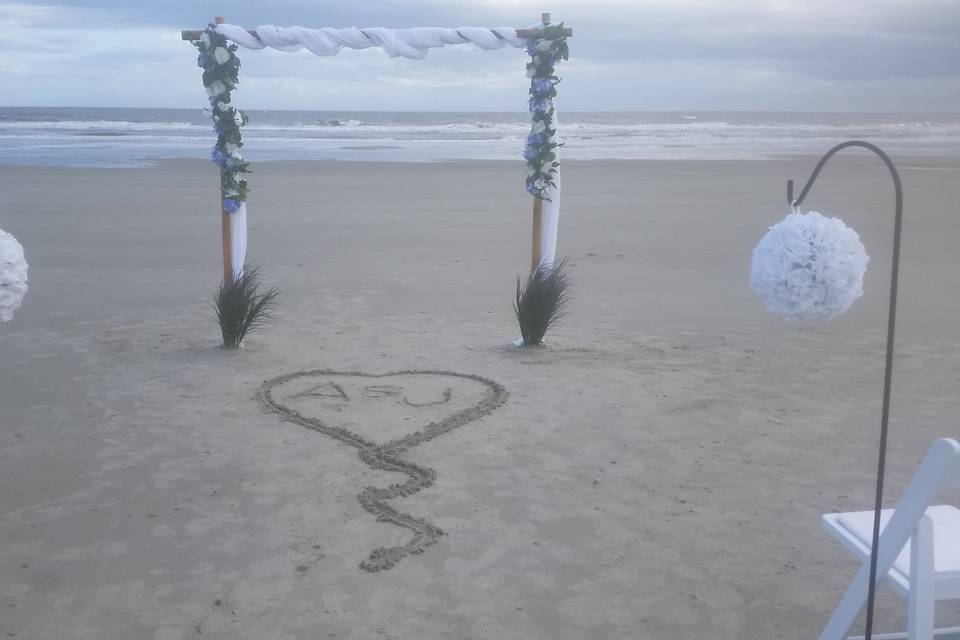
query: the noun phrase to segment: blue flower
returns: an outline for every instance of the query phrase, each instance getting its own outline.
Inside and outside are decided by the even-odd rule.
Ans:
[[[539,97],[534,96],[529,99],[529,111],[533,112],[537,111],[541,112],[545,112],[549,109],[547,107],[549,98]]]
[[[539,157],[539,149],[532,145],[527,145],[524,150],[523,157],[529,162]]]
[[[212,150],[211,155],[211,160],[222,168],[230,170],[236,166],[236,160],[227,154],[217,145],[215,145]]]
[[[528,134],[527,141],[528,145],[538,145],[543,144],[545,136],[542,132],[537,134]]]
[[[222,204],[224,210],[228,213],[235,213],[239,209],[241,205],[241,201],[235,198],[229,197],[223,199]]]
[[[537,53],[536,49],[537,41],[534,39],[528,39],[526,46],[526,50],[528,54],[532,56]]]
[[[528,180],[526,186],[526,191],[531,194],[537,196],[541,196],[542,194],[541,189],[537,187],[534,180]]]
[[[554,85],[552,81],[548,78],[533,78],[531,85],[531,90],[535,96],[544,97],[550,92]]]

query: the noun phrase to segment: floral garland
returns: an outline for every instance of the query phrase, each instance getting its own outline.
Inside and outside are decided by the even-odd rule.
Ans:
[[[554,150],[563,144],[557,141],[554,123],[554,99],[557,94],[556,85],[561,81],[554,71],[559,60],[568,60],[569,54],[563,23],[543,27],[538,36],[527,41],[527,50],[532,60],[526,65],[527,75],[531,79],[529,109],[532,115],[532,126],[523,155],[527,161],[526,190],[533,195],[545,199],[548,189],[555,185],[554,176],[559,166]]]
[[[214,125],[218,137],[211,153],[211,160],[221,167],[221,186],[223,209],[229,213],[235,213],[247,198],[248,186],[243,174],[249,173],[249,169],[240,152],[242,146],[241,127],[248,122],[248,116],[231,105],[231,93],[238,83],[240,61],[236,54],[238,46],[227,42],[226,38],[217,32],[214,24],[210,24],[195,44],[199,51],[197,63],[203,70],[202,81],[209,97]]]

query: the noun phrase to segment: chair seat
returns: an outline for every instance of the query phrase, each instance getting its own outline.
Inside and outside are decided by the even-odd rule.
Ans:
[[[934,577],[937,599],[955,598],[960,594],[960,509],[950,505],[935,505],[925,511],[933,523],[934,535]],[[823,515],[824,528],[836,537],[849,548],[862,558],[870,556],[874,511],[861,511]],[[908,541],[895,561],[888,576],[896,588],[905,596],[909,591],[910,561],[910,542]],[[893,508],[881,511],[881,532],[885,528],[893,513]]]

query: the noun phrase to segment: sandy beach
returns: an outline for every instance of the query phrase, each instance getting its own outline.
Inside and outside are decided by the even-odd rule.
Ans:
[[[539,349],[510,348],[517,331],[511,305],[516,276],[529,265],[530,208],[521,162],[379,163],[255,163],[249,200],[250,256],[283,294],[274,322],[237,352],[222,351],[209,303],[220,276],[217,166],[204,161],[171,161],[142,170],[0,167],[0,226],[21,240],[30,263],[30,291],[13,321],[0,326],[0,629],[9,638],[53,640],[155,639],[628,640],[816,638],[858,565],[820,526],[821,513],[867,509],[873,501],[892,225],[892,186],[879,160],[853,153],[834,159],[805,205],[843,219],[859,232],[871,257],[864,295],[847,314],[829,323],[788,323],[767,313],[748,285],[751,251],[768,227],[785,216],[785,179],[806,180],[816,157],[718,161],[566,161],[559,254],[569,254],[574,287],[569,316]],[[888,470],[888,504],[896,500],[933,438],[960,435],[960,218],[957,214],[960,159],[897,157],[905,188],[903,259]],[[318,369],[277,383],[273,396],[297,413],[383,444],[442,422],[452,428],[409,444],[402,459],[436,474],[429,486],[389,501],[394,508],[443,532],[435,542],[375,573],[360,568],[373,549],[408,544],[411,532],[378,518],[357,499],[363,490],[405,481],[404,474],[369,466],[349,443],[308,427],[264,402],[263,382]],[[878,628],[905,628],[905,605],[883,589]],[[960,606],[938,608],[938,623],[960,625]]]

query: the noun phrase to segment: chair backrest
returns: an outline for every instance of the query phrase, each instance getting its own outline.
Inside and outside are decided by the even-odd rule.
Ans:
[[[960,487],[960,442],[946,437],[935,441],[930,447],[913,478],[896,506],[895,510],[881,536],[878,553],[878,575],[886,575],[898,555],[916,528],[921,518],[941,490]]]

